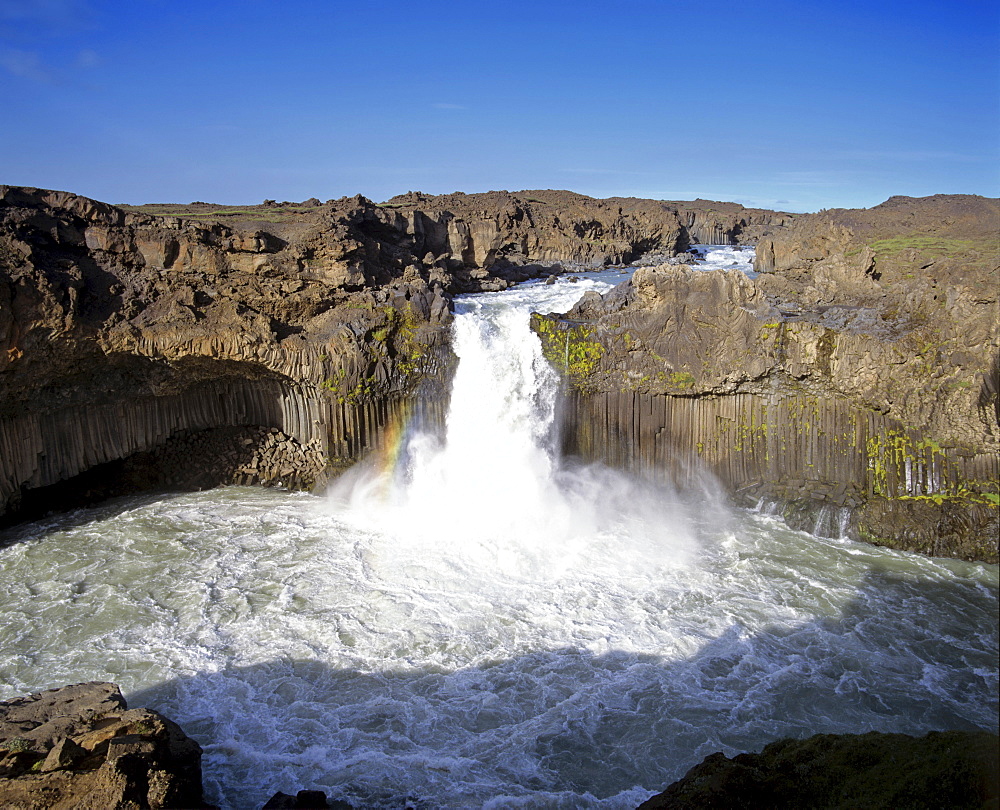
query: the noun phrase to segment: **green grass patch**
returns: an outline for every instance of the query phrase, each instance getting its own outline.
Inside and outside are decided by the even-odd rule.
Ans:
[[[689,372],[685,371],[671,373],[669,377],[669,384],[673,387],[683,389],[688,389],[694,387],[696,381],[693,375]]]
[[[213,220],[219,221],[234,220],[247,220],[274,223],[286,222],[300,215],[319,210],[318,206],[292,206],[257,208],[250,208],[243,206],[221,207],[210,210],[185,210],[186,206],[165,204],[155,205],[121,206],[126,210],[159,217],[173,217],[198,221]]]
[[[935,257],[946,257],[959,255],[977,247],[977,242],[972,240],[917,236],[897,236],[887,239],[875,240],[871,244],[877,258],[881,258],[894,256],[905,250],[915,250]]]

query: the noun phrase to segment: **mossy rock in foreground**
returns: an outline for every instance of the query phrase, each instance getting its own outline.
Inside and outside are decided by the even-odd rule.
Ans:
[[[801,809],[866,808],[891,810],[934,808],[997,808],[1000,789],[998,782],[999,737],[988,732],[933,732],[922,738],[873,732],[862,735],[817,735],[805,740],[784,740],[770,744],[760,754],[741,754],[731,759],[720,753],[713,754],[662,793],[642,804],[639,810],[732,810],[742,808]]]

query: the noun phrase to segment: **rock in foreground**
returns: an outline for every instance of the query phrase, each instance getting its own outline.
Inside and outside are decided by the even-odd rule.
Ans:
[[[760,754],[742,754],[730,759],[719,753],[713,754],[662,793],[641,804],[641,810],[703,810],[745,808],[937,808],[996,808],[1000,791],[998,783],[998,736],[986,732],[933,732],[922,738],[873,732],[862,735],[817,735],[806,740],[783,740],[767,746]]]
[[[154,711],[145,708],[129,709],[116,684],[95,682],[68,686],[0,703],[0,806],[7,808],[75,808],[97,810],[112,808],[202,808],[201,748],[173,722]]]

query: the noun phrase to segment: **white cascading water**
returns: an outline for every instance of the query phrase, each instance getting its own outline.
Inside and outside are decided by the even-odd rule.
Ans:
[[[600,562],[613,535],[628,534],[633,554],[612,564],[646,570],[654,562],[678,562],[693,543],[680,504],[663,488],[649,499],[639,483],[600,467],[561,469],[558,463],[555,430],[558,376],[542,355],[539,341],[529,328],[530,311],[568,309],[586,289],[607,289],[608,284],[586,280],[573,285],[529,285],[511,291],[467,296],[460,300],[454,326],[453,349],[459,357],[443,441],[423,432],[405,436],[394,465],[362,464],[334,486],[331,496],[338,512],[364,528],[375,529],[396,538],[394,551],[416,544],[422,554],[430,547],[494,570],[545,578],[570,572],[574,563],[591,569]]]
[[[460,363],[445,435],[437,440],[410,424],[385,455],[348,473],[328,498],[250,488],[130,498],[21,526],[0,534],[0,699],[84,680],[114,680],[134,705],[152,705],[177,721],[203,744],[207,800],[229,809],[259,807],[275,792],[312,788],[364,808],[632,808],[713,752],[753,751],[780,737],[876,730],[918,734],[941,729],[995,729],[998,717],[998,567],[916,556],[787,529],[772,516],[725,508],[707,491],[684,499],[600,467],[563,467],[554,452],[555,381],[528,329],[528,311],[562,311],[596,281],[563,281],[462,298],[454,332]]]
[[[699,260],[699,269],[710,270],[718,269],[737,270],[744,273],[752,279],[756,276],[753,266],[755,252],[753,248],[747,246],[737,247],[698,244],[692,246]]]

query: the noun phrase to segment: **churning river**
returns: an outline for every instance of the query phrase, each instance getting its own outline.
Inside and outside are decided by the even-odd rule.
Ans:
[[[357,806],[393,808],[632,808],[710,754],[758,750],[779,737],[878,730],[916,734],[945,729],[995,729],[998,719],[998,568],[923,557],[790,530],[772,516],[728,508],[710,484],[684,496],[603,468],[562,463],[554,450],[558,382],[528,328],[529,311],[565,311],[586,289],[607,289],[600,277],[460,298],[454,332],[460,362],[444,437],[432,437],[413,424],[399,424],[385,452],[348,472],[326,496],[247,488],[136,497],[24,524],[0,536],[0,699],[88,679],[120,683],[131,705],[156,707],[203,744],[207,799],[226,808],[258,808],[277,790],[319,789]]]

